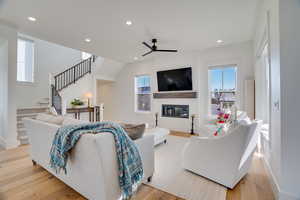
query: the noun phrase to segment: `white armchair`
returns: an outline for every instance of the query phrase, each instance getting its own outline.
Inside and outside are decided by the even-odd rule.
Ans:
[[[255,151],[259,135],[259,130],[260,122],[255,121],[248,125],[239,124],[224,136],[206,137],[194,137],[190,138],[190,142],[184,147],[182,158],[182,162],[183,168],[205,177],[232,189],[246,174],[250,167],[254,151]]]

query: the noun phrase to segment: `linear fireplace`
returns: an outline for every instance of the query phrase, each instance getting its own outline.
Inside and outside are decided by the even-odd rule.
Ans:
[[[166,117],[181,118],[189,118],[189,105],[171,105],[163,104],[162,107],[162,117]]]

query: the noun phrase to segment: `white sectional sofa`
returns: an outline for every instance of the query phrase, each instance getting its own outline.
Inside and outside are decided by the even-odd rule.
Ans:
[[[112,134],[108,133],[103,133],[94,135],[88,134],[82,136],[70,154],[67,165],[67,175],[62,170],[58,175],[49,167],[49,154],[53,139],[56,132],[60,126],[32,119],[24,119],[25,127],[29,136],[31,151],[31,157],[34,162],[40,165],[58,178],[81,194],[88,199],[93,200],[116,200],[120,198],[121,194],[118,177],[118,167],[116,155],[115,142]],[[144,171],[144,181],[152,177],[154,170],[154,136],[150,134],[134,141],[140,150]]]

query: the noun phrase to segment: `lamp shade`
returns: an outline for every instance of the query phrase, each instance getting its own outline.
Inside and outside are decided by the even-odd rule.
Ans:
[[[93,97],[92,93],[88,92],[87,93],[86,92],[84,96],[87,98],[92,98]]]

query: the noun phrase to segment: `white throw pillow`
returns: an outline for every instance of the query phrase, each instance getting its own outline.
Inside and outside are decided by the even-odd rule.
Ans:
[[[63,120],[64,120],[62,116],[58,116],[52,115],[51,114],[39,113],[36,118],[36,120],[39,120],[45,122],[54,124],[58,125],[62,125]]]

